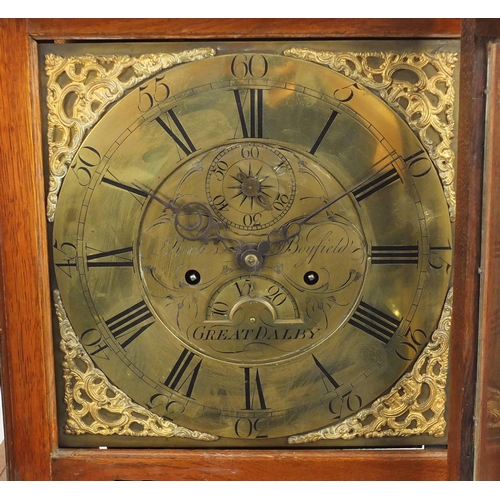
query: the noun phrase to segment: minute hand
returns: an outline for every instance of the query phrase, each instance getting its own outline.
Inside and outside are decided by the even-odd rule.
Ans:
[[[263,255],[272,255],[278,253],[286,243],[298,235],[303,225],[333,205],[346,196],[354,192],[367,185],[373,179],[377,177],[377,183],[386,181],[388,183],[393,182],[389,179],[395,174],[390,170],[381,174],[386,168],[402,157],[398,156],[387,155],[374,165],[376,168],[381,162],[386,162],[377,168],[359,182],[343,192],[316,210],[307,215],[294,218],[283,225],[280,228],[269,233],[267,240],[259,245],[261,251]],[[390,156],[390,161],[386,161]]]

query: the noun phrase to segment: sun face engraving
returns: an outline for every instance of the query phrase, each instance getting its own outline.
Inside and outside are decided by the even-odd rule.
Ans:
[[[255,173],[251,162],[248,162],[248,169],[245,173],[241,166],[238,172],[231,177],[236,181],[236,185],[227,187],[228,189],[235,190],[236,194],[231,199],[240,200],[239,206],[248,209],[252,211],[259,206],[267,210],[272,209],[271,203],[272,199],[272,190],[274,186],[269,180],[271,174],[263,175],[262,171],[264,167],[263,164]]]

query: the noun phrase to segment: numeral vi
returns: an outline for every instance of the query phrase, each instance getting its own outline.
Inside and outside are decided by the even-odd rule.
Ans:
[[[254,375],[252,377],[252,369],[244,367],[244,376],[245,410],[253,410],[257,408],[262,410],[267,409],[260,377],[258,369],[255,369]]]

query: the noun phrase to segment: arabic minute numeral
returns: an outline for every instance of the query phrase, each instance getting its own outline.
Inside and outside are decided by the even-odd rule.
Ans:
[[[224,161],[217,161],[213,169],[213,173],[216,179],[221,182],[223,181],[229,168],[229,165]]]
[[[234,428],[235,434],[240,438],[248,439],[251,438],[267,438],[268,436],[264,433],[269,424],[269,420],[266,418],[240,418],[236,420]]]
[[[85,346],[89,354],[94,357],[97,357],[109,360],[109,356],[107,354],[105,350],[109,347],[103,338],[100,331],[94,328],[91,328],[84,331],[80,336],[82,345]]]
[[[354,95],[354,90],[362,90],[358,84],[355,83],[335,90],[333,94],[334,99],[342,103],[348,102],[353,99]]]
[[[404,340],[398,344],[395,348],[395,354],[401,359],[405,361],[412,361],[417,356],[418,352],[418,348],[421,347],[427,343],[428,339],[427,333],[421,329],[413,329],[409,327],[405,335],[406,340]]]
[[[216,315],[223,316],[227,316],[229,312],[229,305],[226,303],[221,301],[217,301],[212,305],[211,309],[211,313]]]
[[[265,295],[265,299],[266,298],[272,302],[274,306],[280,306],[284,303],[285,303],[287,299],[287,295],[282,290],[282,289],[275,285],[271,285],[267,290],[267,294]]]
[[[260,220],[262,216],[262,214],[258,212],[259,213],[253,214],[245,214],[243,217],[243,225],[246,227],[257,227],[261,226],[261,224]]]
[[[404,159],[404,163],[405,162],[411,175],[416,178],[422,177],[428,174],[432,169],[432,164],[429,158],[425,154],[423,149],[420,150]]]
[[[335,398],[330,401],[328,405],[328,409],[332,416],[333,420],[340,420],[345,413],[347,411],[351,413],[355,412],[361,409],[363,404],[362,398],[358,395],[352,393],[352,391],[350,391],[345,394],[339,397]]]
[[[229,205],[224,196],[222,195],[216,195],[213,200],[213,204],[219,212],[220,211],[225,211],[229,210]]]
[[[250,77],[255,78],[262,78],[266,76],[269,68],[269,64],[266,58],[262,55],[253,55],[249,57],[247,54],[241,54],[234,57],[231,62],[231,72],[235,78],[241,79]]]
[[[243,280],[241,280],[234,283],[234,285],[236,288],[240,297],[244,296],[248,296],[252,293],[253,287],[253,283],[251,279],[250,278],[246,278]]]
[[[163,82],[165,75],[157,77],[151,82],[146,85],[139,87],[139,92],[138,107],[139,111],[144,112],[149,111],[153,106],[166,100],[170,95],[170,89],[168,85]]]
[[[282,212],[285,208],[289,201],[289,196],[285,194],[278,194],[272,205],[274,209],[280,212]]]
[[[102,159],[101,155],[98,150],[90,146],[83,146],[78,152],[75,159],[70,166],[71,171],[77,176],[79,184],[82,186],[89,186],[93,173],[93,169],[99,165]]]
[[[56,239],[54,243],[54,249],[57,250],[64,255],[63,262],[55,262],[55,266],[62,271],[66,275],[71,278],[71,272],[72,268],[76,269],[77,265],[77,252],[76,247],[73,243],[65,242],[59,245]]]
[[[446,274],[449,274],[451,267],[451,251],[452,249],[451,244],[448,240],[448,246],[430,246],[429,259],[429,263],[430,267],[438,271],[444,268]]]

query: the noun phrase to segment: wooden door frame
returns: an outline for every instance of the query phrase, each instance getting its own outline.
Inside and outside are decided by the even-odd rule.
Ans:
[[[463,155],[462,160],[468,164],[470,174],[474,179],[474,191],[481,190],[483,206],[477,208],[481,213],[481,252],[479,266],[480,272],[480,300],[478,308],[477,385],[474,392],[463,395],[464,401],[462,419],[470,426],[461,439],[471,441],[464,444],[464,451],[474,446],[474,456],[460,462],[463,468],[456,473],[479,480],[500,480],[500,447],[498,443],[498,428],[490,426],[493,414],[487,409],[492,402],[489,391],[493,382],[497,388],[500,373],[495,353],[500,338],[497,324],[499,303],[498,280],[500,269],[500,261],[497,248],[500,228],[500,218],[498,212],[499,175],[498,140],[500,108],[498,97],[500,74],[500,20],[490,19],[478,19],[465,22],[463,28],[463,44],[467,51],[465,61],[469,60],[469,64],[463,64],[463,77],[470,90],[472,107],[461,110],[465,113],[463,120],[469,121],[469,126],[461,130],[463,142],[468,141],[473,146],[468,149],[470,156]],[[476,408],[472,408],[471,399],[474,395]],[[469,422],[471,413],[475,416],[474,423]],[[455,429],[462,423],[453,423]],[[458,419],[460,415],[456,414],[453,418]],[[477,183],[481,178],[481,186]],[[459,467],[458,463],[452,467]]]
[[[449,478],[472,480],[474,473],[476,435],[475,422],[476,408],[478,340],[481,284],[480,274],[482,233],[484,152],[487,72],[488,68],[488,45],[491,40],[500,36],[500,21],[495,19],[465,19],[462,24],[461,47],[459,128],[458,140],[457,195],[457,219],[460,223],[456,235],[455,255],[453,331],[454,337],[450,351],[450,401],[448,459]]]
[[[470,477],[470,457],[473,447],[468,435],[472,426],[477,324],[479,243],[480,223],[476,214],[481,198],[478,185],[482,176],[477,152],[468,139],[480,117],[472,99],[476,86],[473,70],[462,63],[457,204],[458,214],[465,221],[459,223],[455,266],[454,326],[451,355],[450,422],[448,450],[385,451],[313,450],[286,451],[196,450],[95,450],[59,449],[57,439],[53,365],[45,361],[52,359],[50,287],[48,281],[48,252],[46,238],[45,197],[41,146],[41,127],[37,77],[38,71],[37,42],[44,40],[74,41],[95,40],[210,39],[216,37],[232,39],[259,39],[299,37],[305,39],[364,38],[460,38],[461,22],[455,19],[337,19],[192,19],[151,20],[11,19],[0,21],[0,108],[3,114],[0,124],[0,164],[3,192],[0,201],[0,262],[2,291],[0,307],[3,389],[6,425],[7,462],[10,479],[299,479],[466,479]],[[140,467],[147,460],[148,468]]]

